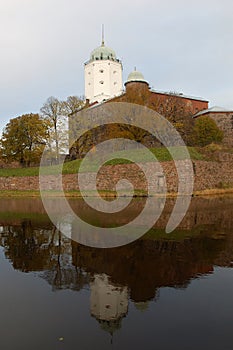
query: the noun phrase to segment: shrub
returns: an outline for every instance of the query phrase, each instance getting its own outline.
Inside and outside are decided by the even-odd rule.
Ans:
[[[194,130],[194,141],[196,145],[203,147],[212,143],[217,143],[222,141],[223,137],[223,133],[218,127],[214,120],[209,117],[205,116],[201,116],[195,121]]]

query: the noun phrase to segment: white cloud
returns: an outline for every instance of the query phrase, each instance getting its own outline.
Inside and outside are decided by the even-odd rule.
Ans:
[[[38,111],[47,97],[54,95],[62,98],[72,94],[82,95],[84,90],[83,73],[83,64],[88,58],[91,50],[100,44],[101,36],[101,24],[105,22],[106,34],[106,43],[114,48],[123,62],[125,79],[135,65],[140,69],[153,87],[163,90],[180,90],[186,93],[209,98],[212,105],[217,104],[233,108],[232,88],[233,84],[233,48],[232,44],[233,26],[233,2],[225,0],[212,0],[189,2],[181,0],[174,1],[166,0],[126,1],[110,2],[106,0],[98,2],[91,0],[87,4],[72,0],[9,0],[0,4],[0,43],[1,47],[0,64],[0,117],[2,127],[11,117],[33,111]]]

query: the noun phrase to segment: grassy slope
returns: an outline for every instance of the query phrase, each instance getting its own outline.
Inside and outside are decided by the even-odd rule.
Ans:
[[[39,167],[30,167],[32,168],[0,169],[0,177],[17,176],[39,176]],[[156,157],[159,162],[172,160],[171,154],[169,152],[166,148],[153,148],[149,150],[156,156]],[[146,162],[151,161],[147,154],[144,150],[131,150],[127,151],[127,156],[134,157],[136,162]],[[82,160],[77,160],[73,161],[64,163],[63,170],[63,174],[69,174],[76,173]],[[122,152],[117,152],[113,154],[114,160],[108,162],[107,164],[110,165],[130,163],[127,159],[122,159]],[[203,159],[202,155],[193,147],[188,148],[190,155],[191,159],[196,160]],[[59,170],[59,166],[50,166],[44,168],[45,172],[49,174],[56,174]],[[182,147],[178,148],[173,148],[173,151],[177,154],[176,159],[184,159],[184,155],[182,151]],[[96,164],[93,158],[93,166]]]

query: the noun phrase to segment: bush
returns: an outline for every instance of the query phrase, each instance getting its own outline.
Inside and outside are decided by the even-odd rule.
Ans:
[[[214,120],[206,116],[201,116],[195,121],[194,130],[194,141],[197,146],[199,146],[203,147],[208,145],[212,143],[217,143],[222,141],[223,137],[223,133],[218,127]]]

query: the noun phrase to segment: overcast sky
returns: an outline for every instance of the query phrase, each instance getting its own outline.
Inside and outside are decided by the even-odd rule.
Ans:
[[[102,1],[90,0],[86,2],[74,0],[0,0],[0,130],[12,118],[25,113],[38,112],[47,98],[53,96],[63,99],[70,95],[84,95],[84,63],[89,57],[91,51],[101,43],[101,24],[105,23],[105,44],[113,48],[123,63],[123,73],[124,81],[135,66],[141,71],[152,87],[159,90],[183,92],[185,94],[202,97],[210,101],[210,106],[218,105],[233,110],[233,0],[197,0],[193,1],[173,0],[132,0]]]

